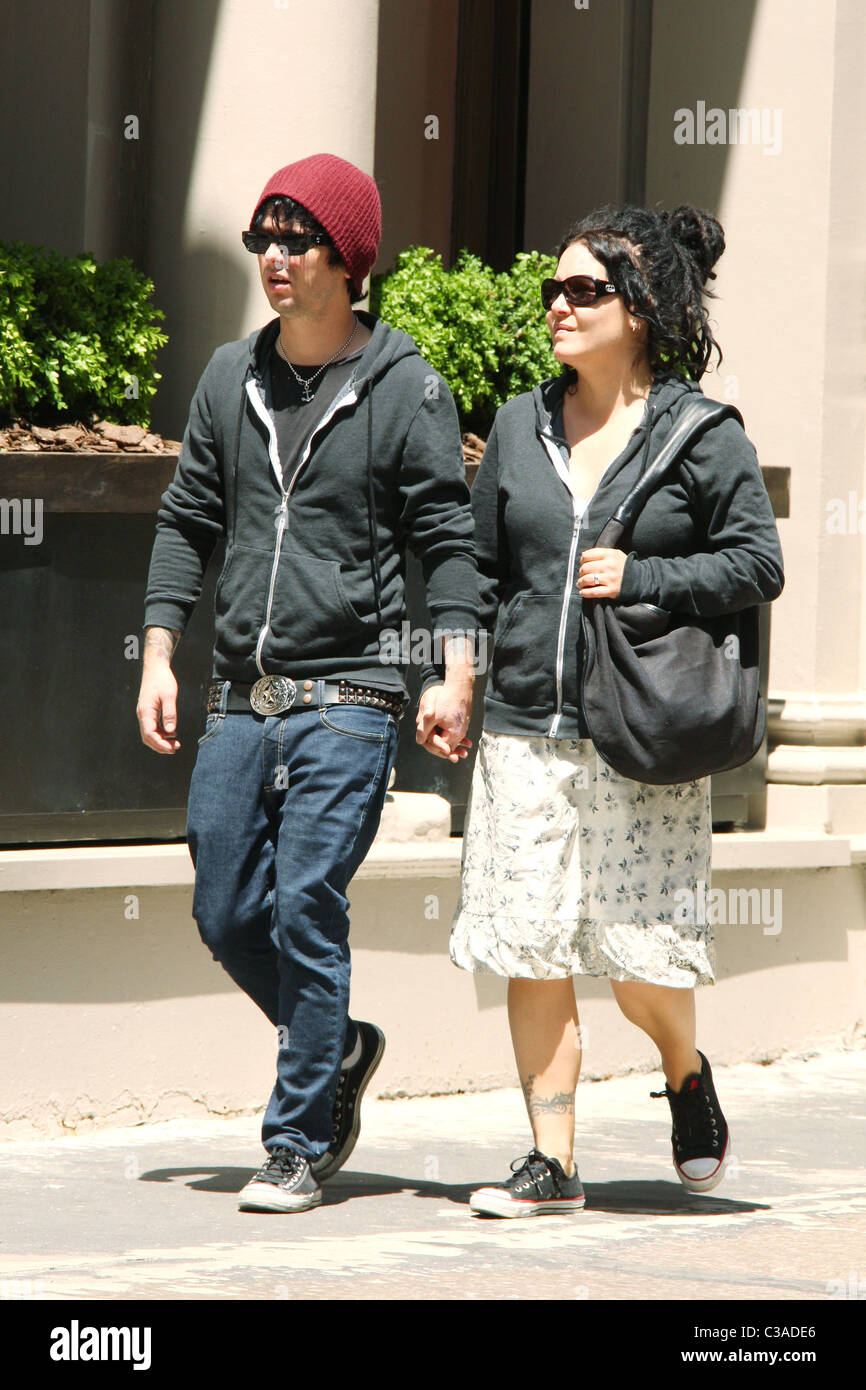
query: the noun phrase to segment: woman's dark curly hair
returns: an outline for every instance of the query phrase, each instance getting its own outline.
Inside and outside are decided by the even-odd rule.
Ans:
[[[685,204],[670,212],[629,205],[603,205],[570,227],[558,249],[557,258],[573,243],[581,241],[602,264],[632,313],[648,322],[647,352],[654,375],[677,371],[698,381],[706,370],[714,348],[721,364],[722,353],[713,336],[703,298],[707,280],[716,278],[712,268],[725,249],[724,229],[712,215]]]

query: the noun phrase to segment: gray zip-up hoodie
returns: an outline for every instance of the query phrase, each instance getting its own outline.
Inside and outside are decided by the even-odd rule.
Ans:
[[[358,313],[373,332],[351,376],[316,425],[296,461],[280,460],[271,406],[269,358],[279,327],[278,318],[245,339],[224,345],[215,352],[198,383],[174,479],[162,497],[146,589],[144,623],[182,631],[201,592],[203,572],[219,535],[227,535],[226,557],[215,595],[214,676],[249,683],[263,674],[334,676],[405,690],[404,668],[380,661],[380,630],[400,627],[404,614],[405,546],[409,545],[422,563],[431,618],[438,629],[472,631],[478,620],[478,590],[472,538],[473,526],[455,403],[445,382],[421,357],[412,339],[370,315]],[[432,667],[425,668],[423,687],[441,678]]]
[[[654,380],[642,423],[608,467],[581,517],[571,485],[568,464],[550,426],[567,384],[561,376],[509,401],[499,410],[471,493],[482,598],[481,625],[494,634],[493,657],[485,697],[484,728],[494,732],[576,738],[590,736],[581,711],[583,647],[580,595],[576,585],[581,552],[596,545],[599,534],[663,444],[683,405],[700,386],[671,374]],[[670,611],[710,617],[773,600],[784,584],[782,554],[772,509],[753,447],[739,422],[729,416],[700,435],[663,485],[649,499],[633,526],[619,602],[648,602]]]

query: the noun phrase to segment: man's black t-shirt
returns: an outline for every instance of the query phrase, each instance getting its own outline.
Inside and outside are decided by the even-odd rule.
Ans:
[[[320,373],[309,389],[313,394],[313,400],[307,403],[302,402],[303,387],[296,379],[287,363],[274,349],[271,354],[271,379],[274,420],[284,481],[287,487],[305,443],[349,378],[355,364],[362,354],[360,350],[330,365],[322,372],[318,366],[301,366],[294,368],[304,381]]]

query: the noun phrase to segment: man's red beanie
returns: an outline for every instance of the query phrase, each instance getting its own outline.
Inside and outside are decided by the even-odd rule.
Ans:
[[[271,197],[285,196],[301,204],[321,225],[331,238],[351,277],[354,298],[360,298],[364,281],[376,259],[381,232],[381,205],[375,180],[350,163],[332,154],[316,154],[283,167],[270,178],[258,199],[251,223],[262,204]]]

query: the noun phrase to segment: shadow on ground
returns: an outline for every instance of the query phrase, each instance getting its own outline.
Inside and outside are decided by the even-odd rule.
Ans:
[[[672,1215],[695,1214],[711,1215],[748,1213],[771,1209],[767,1204],[706,1195],[693,1195],[671,1181],[618,1180],[606,1183],[585,1184],[586,1210],[623,1214]],[[334,1176],[324,1187],[323,1206],[339,1205],[356,1198],[384,1196],[409,1193],[417,1197],[449,1201],[458,1205],[468,1205],[469,1195],[482,1184],[450,1184],[421,1180],[414,1180],[364,1172],[345,1171]],[[255,1175],[256,1169],[228,1167],[175,1167],[150,1170],[141,1174],[140,1181],[163,1182],[186,1179],[185,1185],[198,1191],[215,1192],[238,1192]]]

